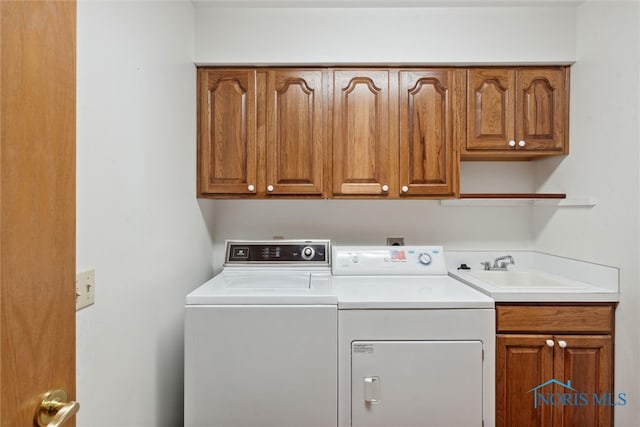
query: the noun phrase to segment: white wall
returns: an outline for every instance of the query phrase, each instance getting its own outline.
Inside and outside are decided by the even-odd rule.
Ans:
[[[639,205],[640,179],[639,172],[640,141],[639,122],[640,30],[639,7],[637,2],[608,2],[587,2],[578,8],[577,21],[577,61],[572,70],[571,93],[571,154],[560,164],[551,159],[536,164],[536,186],[543,191],[552,186],[573,195],[594,197],[598,201],[597,207],[554,210],[538,209],[535,213],[533,230],[537,248],[562,255],[620,267],[621,301],[616,312],[615,392],[627,392],[630,404],[615,409],[616,426],[637,426],[640,416],[638,402],[640,369],[639,316]]]
[[[78,398],[81,403],[78,427],[174,427],[182,424],[183,320],[184,296],[211,275],[211,241],[202,215],[208,208],[206,202],[201,209],[195,195],[195,72],[193,64],[193,10],[189,2],[109,2],[81,0],[78,5],[77,200],[77,269],[96,268],[96,304],[77,313],[77,372]]]
[[[575,59],[575,15],[573,7],[485,7],[369,8],[215,8],[202,6],[196,8],[196,62],[204,64],[247,63],[251,64],[324,63],[401,63],[487,63],[570,62]]]

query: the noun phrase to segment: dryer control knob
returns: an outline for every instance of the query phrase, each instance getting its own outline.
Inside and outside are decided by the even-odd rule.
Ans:
[[[315,250],[311,247],[309,246],[307,246],[302,249],[302,258],[306,260],[311,260],[315,254]]]
[[[425,265],[429,265],[430,264],[432,260],[430,255],[426,253],[422,253],[418,256],[418,260],[421,264]]]

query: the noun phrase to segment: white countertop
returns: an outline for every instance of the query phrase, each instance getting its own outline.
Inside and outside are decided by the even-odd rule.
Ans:
[[[447,265],[450,276],[485,294],[498,302],[617,302],[619,298],[619,272],[617,268],[533,251],[447,251]],[[493,260],[501,255],[512,255],[515,260],[515,265],[508,265],[508,275],[500,274],[503,272],[485,272],[480,262]],[[471,270],[457,269],[462,264],[466,264]],[[513,284],[507,283],[513,279]]]

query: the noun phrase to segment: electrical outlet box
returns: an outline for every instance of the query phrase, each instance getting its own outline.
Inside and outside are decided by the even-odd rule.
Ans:
[[[95,303],[95,270],[87,270],[76,274],[76,310],[79,310]]]
[[[386,238],[387,244],[387,246],[404,246],[404,237],[388,237]]]

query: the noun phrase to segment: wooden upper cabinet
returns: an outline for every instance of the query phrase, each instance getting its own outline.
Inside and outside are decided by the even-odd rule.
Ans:
[[[387,196],[392,189],[397,195],[397,184],[391,181],[393,168],[397,168],[397,153],[394,159],[392,144],[390,136],[389,74],[389,70],[333,70],[333,194],[339,196]]]
[[[515,70],[509,69],[478,69],[468,71],[467,124],[467,151],[474,150],[503,150],[507,149],[509,141],[515,140]]]
[[[399,171],[400,196],[455,196],[458,192],[458,174],[459,158],[457,150],[458,141],[464,132],[464,100],[463,96],[464,84],[464,71],[451,69],[401,70],[399,74]]]
[[[199,195],[234,194],[251,195],[256,193],[257,154],[256,117],[256,70],[198,69],[199,132],[198,167],[199,184],[198,189]]]
[[[283,70],[267,70],[267,92],[266,184],[265,191],[269,194],[279,195],[286,194],[313,195],[321,196],[323,192],[324,162],[326,146],[325,141],[325,72],[321,70]]]
[[[459,160],[516,160],[568,153],[568,92],[569,66],[552,67],[412,68],[227,68],[203,67],[198,70],[198,196],[219,198],[324,197],[349,198],[445,198],[459,196]]]
[[[463,144],[462,159],[530,159],[536,157],[568,153],[568,112],[569,98],[568,93],[569,67],[520,67],[518,68],[487,68],[469,69],[467,79],[467,143]]]
[[[516,88],[516,147],[531,151],[542,151],[564,153],[566,145],[565,133],[568,133],[567,123],[568,103],[568,98],[566,90],[566,74],[564,68],[550,69],[533,69],[519,69],[517,73]],[[523,141],[525,143],[524,147],[520,147]]]
[[[325,70],[275,69],[229,69],[203,68],[198,70],[199,88],[199,148],[198,153],[199,181],[198,194],[204,197],[262,197],[294,195],[320,197],[324,195],[324,174],[326,142],[325,133],[326,99]]]

